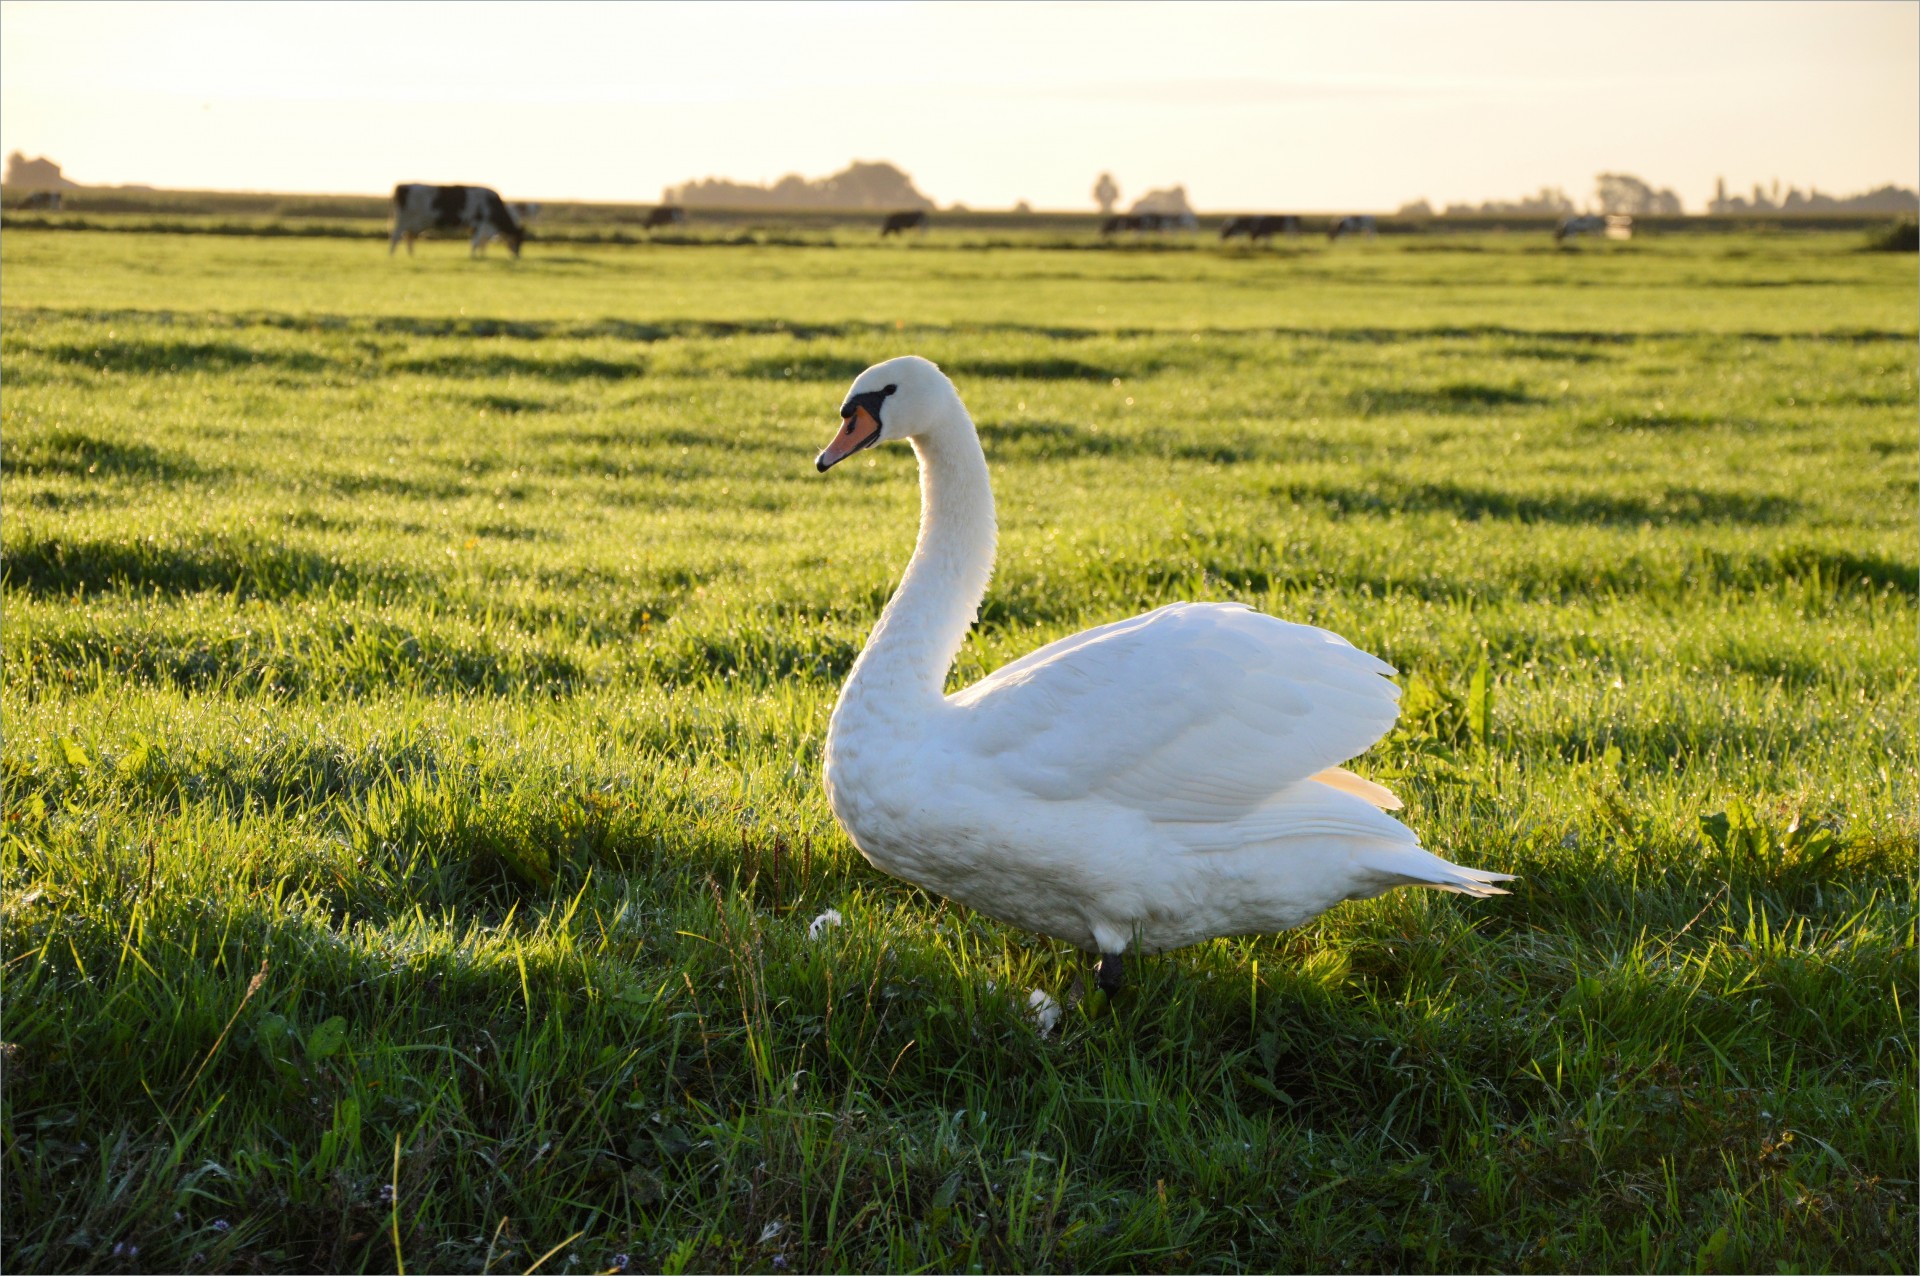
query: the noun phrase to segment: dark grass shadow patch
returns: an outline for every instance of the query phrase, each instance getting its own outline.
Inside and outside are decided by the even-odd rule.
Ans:
[[[557,406],[546,400],[496,393],[483,393],[469,396],[465,401],[484,414],[514,415],[551,412]]]
[[[942,365],[949,375],[1004,380],[1067,381],[1099,382],[1151,374],[1158,366],[1151,364],[1123,368],[1098,366],[1079,360],[1061,357],[988,359],[957,359]]]
[[[451,475],[440,478],[408,477],[375,472],[376,473],[324,475],[319,477],[336,491],[351,496],[372,494],[420,500],[457,498],[468,493],[468,484],[462,477]]]
[[[1222,465],[1271,460],[1332,460],[1346,456],[1346,449],[1320,439],[1293,437],[1224,428],[1197,439],[1177,431],[1154,429],[1110,432],[1059,421],[1022,420],[986,423],[981,429],[982,443],[995,462],[1014,460],[1070,460],[1082,458],[1127,456]]]
[[[60,343],[39,348],[40,356],[61,364],[134,375],[169,375],[200,372],[229,373],[255,367],[310,373],[322,372],[331,367],[331,360],[312,351],[260,350],[234,341],[165,339],[159,340],[109,339],[91,343]]]
[[[869,365],[869,361],[857,358],[819,354],[811,354],[789,358],[764,358],[750,361],[740,367],[739,375],[746,378],[811,382],[849,382]]]
[[[220,540],[184,545],[138,540],[65,539],[52,537],[24,539],[8,543],[0,563],[0,578],[6,587],[42,596],[120,589],[177,594],[217,591],[245,597],[279,598],[311,594],[357,591],[369,585],[399,583],[384,575],[374,575],[316,552],[267,543]]]
[[[181,456],[144,444],[111,440],[75,430],[58,430],[4,449],[4,471],[18,475],[53,474],[77,476],[102,474],[172,482],[201,476],[201,468]]]
[[[1520,359],[1581,364],[1597,362],[1609,358],[1606,354],[1596,350],[1546,344],[1527,344],[1509,348],[1499,352],[1506,357]]]
[[[1814,401],[1823,406],[1854,407],[1896,407],[1910,411],[1917,405],[1914,394],[1904,391],[1882,392],[1858,391],[1839,391],[1822,397]]]
[[[1574,427],[1576,431],[1586,433],[1604,433],[1642,430],[1657,431],[1705,430],[1745,424],[1723,418],[1716,418],[1696,413],[1662,412],[1635,414],[1620,412],[1580,423]]]
[[[515,377],[561,382],[625,380],[645,376],[645,360],[614,360],[582,355],[552,359],[543,359],[497,351],[479,353],[444,354],[399,360],[390,365],[393,372],[478,380]]]
[[[1461,382],[1430,388],[1368,389],[1354,392],[1348,396],[1354,410],[1363,416],[1399,412],[1443,415],[1466,413],[1509,407],[1535,405],[1543,401],[1516,384],[1504,386],[1473,382]]]
[[[1920,595],[1920,567],[1912,562],[1899,562],[1883,556],[1826,546],[1797,545],[1784,547],[1770,555],[1759,567],[1762,578],[1823,585],[1837,591],[1864,588],[1875,591],[1892,591],[1911,597]],[[1735,580],[1747,575],[1740,565],[1729,560],[1725,567]]]
[[[635,671],[647,681],[673,687],[724,684],[759,687],[795,680],[832,684],[845,678],[861,648],[856,638],[815,629],[796,630],[750,623],[722,629],[698,631],[677,626],[661,631],[661,636],[642,648]]]
[[[570,654],[535,640],[517,641],[438,631],[337,612],[285,642],[253,632],[195,632],[152,635],[81,630],[33,637],[20,657],[28,679],[51,678],[61,671],[99,669],[115,680],[172,686],[194,692],[244,688],[248,695],[265,690],[301,695],[363,697],[407,687],[436,695],[467,693],[498,696],[535,695],[559,697],[571,694],[586,682],[586,671]]]
[[[1137,443],[1115,435],[1095,432],[1086,427],[1058,421],[1024,420],[1012,422],[997,422],[981,430],[984,447],[995,459],[1064,459],[1084,457],[1105,457],[1137,451]]]
[[[474,536],[487,539],[519,542],[554,541],[561,539],[558,534],[548,529],[531,527],[517,524],[495,522],[473,526]]]
[[[1569,525],[1709,524],[1778,525],[1790,519],[1798,504],[1781,496],[1672,486],[1653,492],[1617,496],[1591,492],[1521,493],[1448,482],[1421,483],[1384,479],[1361,485],[1319,483],[1276,489],[1276,493],[1294,501],[1322,503],[1337,514],[1447,513],[1466,521],[1498,520]]]

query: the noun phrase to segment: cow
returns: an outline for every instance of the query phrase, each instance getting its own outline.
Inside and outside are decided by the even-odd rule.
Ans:
[[[1377,234],[1376,218],[1372,215],[1348,215],[1333,219],[1329,224],[1328,237],[1330,242],[1349,236],[1363,235],[1371,239]]]
[[[911,229],[918,229],[924,232],[928,225],[928,215],[923,209],[890,213],[886,218],[880,233],[882,238]]]
[[[517,259],[524,241],[530,237],[521,222],[496,191],[485,187],[457,185],[400,184],[393,192],[393,225],[390,240],[390,257],[404,238],[411,256],[415,240],[424,230],[461,228],[472,232],[470,255],[480,256],[489,240],[500,237]]]
[[[1329,228],[1328,235],[1329,242],[1334,241],[1348,235],[1364,235],[1370,239],[1376,237],[1377,231],[1375,215],[1350,215],[1336,219]]]
[[[1554,240],[1558,244],[1583,234],[1600,234],[1605,231],[1607,224],[1606,218],[1596,215],[1580,215],[1561,218],[1554,229]]]
[[[660,227],[684,224],[685,220],[685,209],[677,206],[662,205],[651,209],[644,222],[643,228],[650,232]]]
[[[1221,230],[1220,237],[1223,241],[1237,237],[1244,236],[1254,243],[1270,239],[1277,233],[1284,233],[1290,237],[1298,236],[1300,229],[1300,218],[1295,215],[1264,215],[1260,216],[1242,216],[1231,219]]]
[[[63,206],[63,194],[58,191],[39,191],[28,194],[17,206],[23,210],[60,211]]]

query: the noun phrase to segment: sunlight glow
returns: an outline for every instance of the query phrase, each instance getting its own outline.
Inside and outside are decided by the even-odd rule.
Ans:
[[[1584,201],[1599,170],[1626,170],[1675,189],[1698,211],[1721,175],[1734,190],[1775,179],[1839,194],[1920,178],[1920,7],[1912,4],[840,4],[80,4],[0,3],[0,150],[49,155],[76,181],[192,188],[380,192],[399,180],[487,182],[513,197],[654,201],[664,186],[710,175],[766,182],[789,172],[823,176],[856,158],[894,161],[939,203],[1086,209],[1097,173],[1112,170],[1127,197],[1182,182],[1200,208],[1321,210],[1514,197],[1554,184]]]

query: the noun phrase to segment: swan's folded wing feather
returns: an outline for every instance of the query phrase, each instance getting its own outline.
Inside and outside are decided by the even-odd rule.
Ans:
[[[1280,790],[1361,753],[1390,728],[1397,713],[1398,689],[1383,677],[1392,668],[1324,630],[1284,622],[1232,604],[1177,604],[1052,643],[950,698],[965,714],[965,743],[1009,783],[1048,800],[1069,801],[1096,796],[1161,820],[1200,821],[1238,818]]]

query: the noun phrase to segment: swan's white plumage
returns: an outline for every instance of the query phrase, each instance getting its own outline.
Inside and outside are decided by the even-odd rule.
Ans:
[[[924,516],[914,558],[848,680],[829,726],[824,777],[832,808],[861,851],[880,868],[1012,923],[1102,952],[1157,951],[1222,935],[1268,932],[1298,925],[1337,903],[1409,884],[1490,896],[1507,876],[1455,866],[1421,848],[1412,831],[1383,812],[1400,805],[1389,791],[1338,766],[1373,745],[1396,721],[1398,692],[1388,665],[1329,632],[1269,617],[1237,604],[1179,603],[1057,640],[948,697],[939,688],[982,598],[994,551],[993,507],[984,454],[956,391],[931,363],[910,356],[877,365],[856,379],[849,397],[882,391],[880,441],[908,437],[921,460]]]

